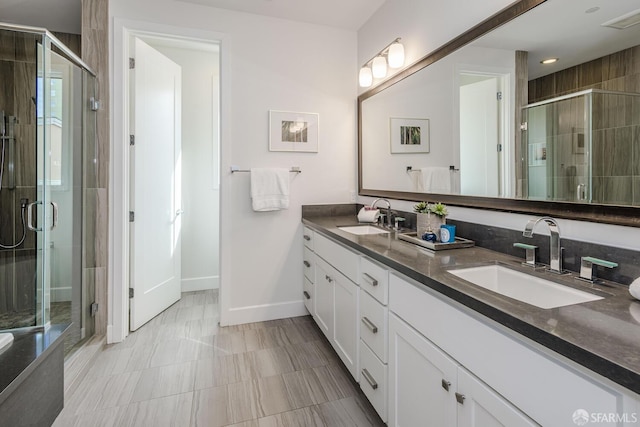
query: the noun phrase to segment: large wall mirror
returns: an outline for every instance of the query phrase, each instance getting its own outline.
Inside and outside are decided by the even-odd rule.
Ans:
[[[636,0],[597,1],[587,4],[580,0],[523,0],[513,4],[427,56],[401,73],[359,97],[359,191],[361,195],[394,197],[399,199],[441,201],[455,205],[544,214],[576,219],[640,226],[640,6]]]

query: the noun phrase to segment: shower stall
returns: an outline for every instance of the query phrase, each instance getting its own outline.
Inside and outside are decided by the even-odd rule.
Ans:
[[[640,206],[640,134],[640,93],[630,93],[590,89],[532,104],[523,108],[523,119],[524,169],[527,180],[526,190],[528,199]]]
[[[85,183],[93,170],[96,150],[95,121],[98,104],[95,99],[95,75],[74,52],[46,30],[0,23],[0,322],[0,333],[23,328],[47,328],[52,324],[71,324],[65,343],[66,352],[84,338],[93,334],[92,304],[94,291],[83,287],[83,242],[86,226],[83,199]]]

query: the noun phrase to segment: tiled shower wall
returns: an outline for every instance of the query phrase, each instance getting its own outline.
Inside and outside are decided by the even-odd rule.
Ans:
[[[107,324],[107,277],[108,255],[108,208],[109,132],[109,91],[108,68],[108,0],[82,0],[82,59],[97,75],[97,85],[96,96],[100,103],[100,108],[97,115],[96,143],[85,149],[85,190],[84,199],[85,217],[83,281],[85,294],[92,301],[97,302],[99,307],[95,320],[95,334],[100,335],[106,334]]]
[[[597,203],[640,206],[640,96],[625,96],[595,95],[593,104],[592,169],[592,191],[593,201]],[[529,104],[588,89],[598,89],[634,93],[640,93],[640,46],[631,48],[536,79],[529,82]],[[565,129],[559,129],[562,123],[578,123],[584,110],[577,99],[559,106],[557,132],[563,143],[555,146],[554,151],[565,152],[570,159],[576,156],[576,138],[583,129],[577,124]],[[552,171],[558,183],[567,183],[566,200],[573,200],[576,187],[575,178],[567,168],[559,170]],[[559,168],[564,163],[558,162]]]

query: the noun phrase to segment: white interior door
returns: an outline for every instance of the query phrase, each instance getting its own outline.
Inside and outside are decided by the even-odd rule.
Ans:
[[[134,213],[134,220],[131,224],[131,261],[130,279],[134,294],[130,301],[130,330],[135,330],[180,299],[181,260],[180,249],[181,199],[181,67],[139,39],[133,38],[135,64],[130,81],[132,85],[132,133],[135,137],[135,144],[131,146],[131,209]]]
[[[500,192],[499,184],[500,174],[498,144],[500,143],[499,136],[499,128],[498,101],[497,97],[498,85],[497,78],[493,77],[460,87],[460,165],[461,193],[466,195],[489,196],[497,197]]]

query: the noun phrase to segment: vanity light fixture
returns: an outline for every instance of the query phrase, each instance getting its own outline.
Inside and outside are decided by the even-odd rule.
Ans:
[[[384,78],[387,74],[387,67],[392,68],[401,68],[404,64],[404,48],[398,37],[396,39],[379,52],[362,66],[359,73],[359,83],[361,87],[367,87],[371,86],[373,82],[373,78]]]
[[[557,58],[548,58],[541,61],[539,62],[542,64],[549,65],[547,64],[552,64],[558,61],[560,59],[556,57]]]

